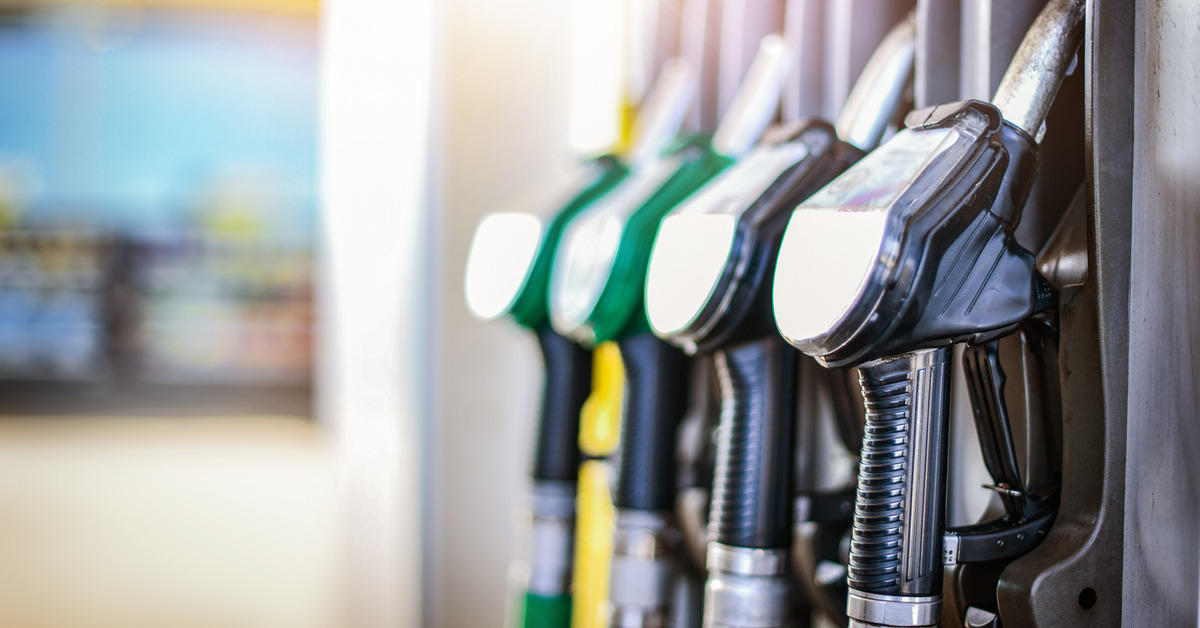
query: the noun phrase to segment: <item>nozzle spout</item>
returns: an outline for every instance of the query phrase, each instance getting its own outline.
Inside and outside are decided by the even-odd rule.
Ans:
[[[1026,35],[1000,83],[993,100],[1006,120],[1040,140],[1040,130],[1064,76],[1070,67],[1083,36],[1085,0],[1051,0],[1038,16]]]
[[[780,36],[773,34],[763,38],[758,51],[747,74],[715,133],[712,142],[713,149],[719,154],[734,157],[741,157],[756,143],[778,110],[785,76],[790,59],[788,43]]]
[[[678,134],[687,111],[695,96],[697,79],[691,66],[679,57],[665,61],[655,85],[646,99],[645,104],[635,123],[634,142],[629,151],[628,160],[632,167],[637,169],[655,161]]]
[[[913,73],[915,49],[915,15],[911,14],[893,27],[870,58],[846,100],[835,126],[839,137],[844,141],[865,151],[873,150],[881,140],[889,122],[894,116]]]

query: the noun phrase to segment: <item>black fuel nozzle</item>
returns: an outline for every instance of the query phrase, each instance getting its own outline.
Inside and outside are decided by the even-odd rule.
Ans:
[[[1017,244],[1013,234],[1037,164],[1037,136],[1054,95],[1076,52],[1082,29],[1083,0],[1052,0],[1034,22],[997,93],[995,105],[971,100],[910,113],[901,132],[798,207],[791,217],[779,254],[774,287],[775,321],[787,341],[828,366],[859,366],[867,413],[850,554],[848,615],[852,626],[936,626],[940,614],[945,523],[946,441],[951,345],[959,341],[978,345],[1017,329],[1045,300],[1032,255]]]
[[[692,353],[711,353],[718,369],[722,403],[710,513],[705,625],[717,627],[790,625],[789,584],[785,575],[793,529],[796,394],[795,383],[799,352],[787,345],[774,329],[770,299],[776,256],[791,209],[859,159],[878,142],[900,103],[912,73],[914,32],[911,17],[895,28],[871,59],[838,126],[814,120],[772,131],[757,148],[671,213],[659,229],[647,274],[646,303],[649,323],[656,334]],[[755,608],[753,620],[744,613]]]

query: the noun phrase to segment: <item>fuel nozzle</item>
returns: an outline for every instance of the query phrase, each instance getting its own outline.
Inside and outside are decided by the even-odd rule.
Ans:
[[[625,168],[612,157],[602,157],[583,166],[563,181],[513,205],[511,210],[489,214],[478,224],[467,261],[465,295],[468,308],[476,317],[487,320],[506,317],[537,334],[545,371],[532,472],[529,578],[522,602],[522,625],[566,626],[569,620],[576,482],[580,457],[578,449],[579,413],[589,391],[592,353],[548,328],[546,295],[550,261],[564,226],[590,203],[602,196],[625,175]]]
[[[654,332],[690,352],[709,351],[738,339],[776,335],[770,312],[769,296],[775,256],[792,209],[875,147],[902,106],[903,94],[912,77],[915,30],[911,14],[891,29],[867,63],[835,127],[818,119],[773,129],[745,157],[668,214],[658,232],[648,268],[645,293],[648,318]]]
[[[709,575],[706,585],[704,625],[712,628],[779,627],[790,625],[789,581],[786,573],[792,529],[795,392],[798,353],[775,332],[769,300],[775,258],[788,216],[794,206],[847,168],[878,142],[888,122],[895,117],[913,66],[913,30],[911,18],[895,28],[872,57],[853,93],[843,127],[816,120],[773,130],[745,158],[713,180],[668,215],[659,230],[649,264],[645,297],[649,322],[656,335],[691,352],[712,353],[717,369],[722,398],[707,551]]]
[[[565,182],[508,210],[487,215],[476,229],[467,264],[465,287],[467,306],[477,317],[485,319],[508,317],[537,334],[546,370],[534,451],[530,570],[524,601],[524,626],[565,626],[569,621],[575,515],[576,481],[579,471],[579,416],[591,388],[592,352],[566,336],[557,333],[549,327],[548,288],[552,262],[567,226],[618,187],[630,170],[638,172],[674,138],[695,86],[686,64],[668,62],[639,119],[639,138],[630,154],[628,168],[617,156],[605,156],[592,161]]]
[[[1036,134],[1078,44],[1084,0],[1051,0],[1027,34],[998,92],[999,106],[977,101],[949,104],[910,114],[902,131],[799,206],[792,215],[779,253],[774,288],[776,325],[789,342],[828,366],[859,366],[867,412],[850,552],[848,616],[855,626],[935,626],[941,604],[950,345],[961,340],[977,345],[1009,332],[1046,303],[1048,286],[1035,273],[1033,255],[1020,247],[1012,236],[1036,169]]]
[[[1045,8],[1029,30],[994,95],[993,103],[1001,112],[1005,120],[1041,142],[1044,122],[1063,79],[1073,67],[1084,32],[1085,0],[1053,0]]]
[[[669,567],[669,515],[673,506],[674,434],[686,407],[687,359],[681,351],[651,334],[646,322],[643,293],[648,257],[663,216],[741,156],[757,139],[775,112],[787,59],[785,46],[778,36],[766,37],[742,87],[712,140],[700,135],[684,142],[671,154],[654,160],[622,182],[607,197],[584,212],[568,227],[551,273],[550,316],[554,329],[587,345],[616,339],[628,377],[622,423],[617,482],[614,498],[617,516],[609,605],[611,626],[657,626],[668,614],[669,594],[664,575]]]
[[[1012,236],[1037,166],[1037,144],[1024,125],[1040,125],[1070,63],[1082,29],[1083,0],[1054,0],[1043,10],[1028,33],[996,94],[1006,108],[979,101],[954,102],[911,113],[905,120],[907,128],[800,205],[792,215],[777,263],[774,299],[776,323],[787,340],[829,366],[852,365],[918,348],[941,346],[1011,328],[1030,314],[1038,297],[1032,254],[1018,246]]]
[[[836,122],[838,136],[844,141],[866,152],[873,150],[881,141],[893,116],[900,106],[913,75],[916,40],[916,16],[910,13],[887,34],[868,61],[854,87],[849,94]]]

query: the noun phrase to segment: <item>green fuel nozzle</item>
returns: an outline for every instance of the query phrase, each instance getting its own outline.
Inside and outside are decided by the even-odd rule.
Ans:
[[[643,290],[651,248],[663,217],[749,150],[775,115],[787,60],[785,44],[778,36],[765,37],[746,80],[713,138],[698,136],[683,141],[670,153],[627,178],[601,202],[594,205],[569,226],[552,273],[550,299],[552,324],[556,330],[585,344],[618,340],[627,375],[618,475],[613,505],[618,508],[610,592],[611,626],[618,627],[664,625],[668,615],[671,542],[670,513],[674,504],[674,472],[675,430],[686,409],[689,364],[682,352],[651,334],[644,307]]]
[[[765,37],[745,82],[713,137],[696,136],[683,141],[665,156],[624,180],[603,202],[594,205],[569,226],[552,272],[550,297],[551,321],[557,331],[589,345],[649,330],[643,307],[644,283],[651,247],[664,215],[743,155],[758,139],[775,113],[787,60],[785,43],[777,36]]]
[[[546,371],[533,465],[532,525],[529,580],[523,598],[521,624],[527,628],[565,628],[570,624],[576,489],[580,461],[579,442],[580,413],[591,389],[592,351],[549,328],[547,292],[551,265],[566,227],[595,202],[600,202],[632,172],[636,174],[675,137],[695,87],[688,66],[676,62],[667,64],[639,119],[641,132],[626,164],[615,156],[604,156],[585,165],[573,178],[514,211],[497,212],[484,217],[477,229],[468,257],[465,286],[467,305],[474,315],[484,319],[508,317],[537,334]]]

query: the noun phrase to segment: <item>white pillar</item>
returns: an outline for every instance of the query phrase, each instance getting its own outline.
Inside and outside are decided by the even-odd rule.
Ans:
[[[320,278],[318,403],[321,419],[334,432],[340,456],[341,502],[348,555],[344,576],[350,615],[347,624],[359,628],[401,628],[421,625],[421,469],[426,370],[418,363],[425,351],[428,238],[426,203],[434,21],[433,0],[337,0],[323,3],[321,75],[321,196],[324,221]]]

